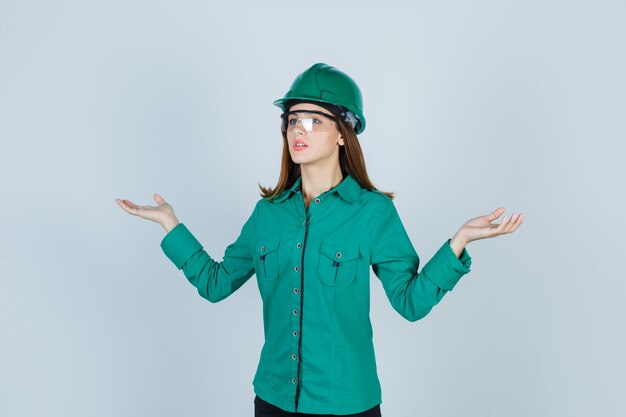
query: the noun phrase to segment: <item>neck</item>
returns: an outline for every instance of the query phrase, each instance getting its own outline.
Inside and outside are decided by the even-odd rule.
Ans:
[[[302,193],[305,201],[310,201],[321,194],[329,190],[339,184],[343,179],[343,177],[340,166],[338,164],[332,169],[322,169],[318,167],[305,166],[301,166],[301,179]]]

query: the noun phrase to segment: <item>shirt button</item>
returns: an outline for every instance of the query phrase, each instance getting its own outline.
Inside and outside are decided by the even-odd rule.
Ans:
[[[318,198],[316,198],[315,201],[316,204],[319,204],[321,200]]]
[[[296,265],[294,268],[295,272],[298,272],[299,270],[299,266]]]
[[[295,308],[293,311],[294,316],[295,315],[299,314],[298,313],[298,312]]]
[[[293,332],[293,336],[296,337],[298,336],[298,332],[294,330]]]
[[[303,226],[306,226],[307,221],[305,219],[303,222]]]
[[[292,383],[295,384],[297,383],[297,379],[296,378],[292,378]]]
[[[295,360],[297,359],[297,355],[296,354],[292,354],[292,359]]]
[[[298,290],[299,292],[298,288],[294,288],[294,293],[297,294],[298,294]]]
[[[336,255],[337,258],[341,258],[342,256],[341,252],[337,252]]]
[[[260,250],[262,251],[260,252],[263,252],[265,248],[263,247],[265,246],[261,246]]]
[[[297,248],[301,248],[302,244],[301,243],[297,243],[296,247],[297,245]]]

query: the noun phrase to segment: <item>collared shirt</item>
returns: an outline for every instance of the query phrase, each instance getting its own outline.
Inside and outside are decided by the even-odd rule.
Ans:
[[[264,342],[253,384],[255,393],[264,400],[286,411],[319,414],[351,414],[364,411],[382,402],[381,387],[377,373],[371,322],[369,317],[370,297],[370,268],[379,279],[392,306],[401,316],[410,321],[422,319],[462,277],[470,271],[471,259],[465,248],[457,258],[448,239],[418,273],[420,261],[391,199],[380,191],[364,189],[351,175],[347,175],[336,187],[319,194],[306,209],[301,188],[301,177],[273,201],[263,197],[259,200],[235,242],[229,245],[221,262],[213,260],[182,222],[174,228],[162,239],[161,247],[165,254],[197,289],[201,296],[214,303],[223,300],[239,288],[255,273],[263,304]]]

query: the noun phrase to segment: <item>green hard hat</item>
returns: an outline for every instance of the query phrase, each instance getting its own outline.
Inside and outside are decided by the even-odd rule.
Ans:
[[[288,100],[296,99],[326,103],[342,106],[354,113],[358,121],[355,127],[355,133],[358,134],[364,131],[366,123],[363,113],[362,95],[360,89],[351,77],[334,67],[323,63],[316,63],[302,73],[295,79],[290,88],[284,97],[273,102],[273,104],[285,111],[285,104]]]

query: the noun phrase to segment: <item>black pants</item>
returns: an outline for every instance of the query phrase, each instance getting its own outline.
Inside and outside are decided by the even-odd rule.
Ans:
[[[338,416],[334,414],[320,414],[298,413],[294,413],[283,410],[265,401],[256,395],[255,396],[254,400],[255,408],[255,417],[295,417],[299,416],[304,417],[327,417]],[[348,414],[343,416],[350,417],[381,417],[380,404],[379,404],[368,410],[354,414]]]

